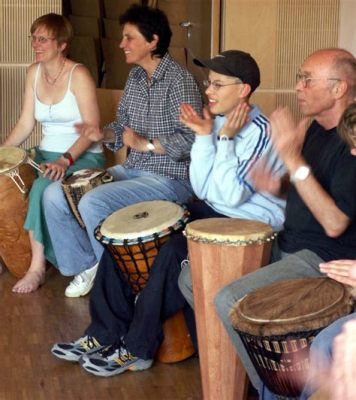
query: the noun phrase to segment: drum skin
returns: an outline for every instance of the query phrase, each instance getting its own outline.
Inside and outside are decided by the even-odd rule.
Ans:
[[[12,180],[12,179],[4,175],[0,175],[0,257],[12,275],[18,278],[23,277],[26,273],[30,266],[32,254],[28,232],[23,227],[28,208],[28,193],[35,178],[35,171],[29,164],[24,164],[19,167],[20,175],[24,182],[27,189],[27,193],[23,195]]]

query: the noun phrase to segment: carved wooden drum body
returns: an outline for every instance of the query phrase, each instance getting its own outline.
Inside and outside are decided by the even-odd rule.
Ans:
[[[195,315],[196,319],[201,373],[203,388],[204,400],[214,400],[218,399],[231,400],[239,400],[245,397],[246,374],[242,365],[238,359],[237,354],[215,310],[214,299],[217,293],[221,288],[242,276],[268,263],[270,255],[271,240],[274,236],[271,227],[260,222],[231,218],[212,218],[208,219],[198,220],[188,224],[186,228],[193,286]]]
[[[33,168],[40,170],[38,165],[29,158],[25,150],[15,147],[5,146],[0,148],[0,250],[0,256],[8,270],[15,276],[19,278],[23,277],[26,273],[30,265],[32,255],[28,232],[23,227],[28,208],[28,194],[36,177]]]
[[[239,300],[233,308],[231,315],[232,324],[240,336],[261,379],[272,393],[290,398],[298,398],[303,388],[301,384],[309,368],[309,348],[315,336],[324,328],[337,319],[351,313],[353,306],[353,300],[350,288],[334,280],[325,277],[282,280],[260,288],[250,293]]]
[[[98,186],[102,184],[111,182],[113,178],[108,172],[102,169],[83,169],[74,172],[63,179],[62,184],[62,188],[71,211],[77,220],[80,226],[84,229],[85,225],[78,209],[78,205],[80,200],[84,194]]]

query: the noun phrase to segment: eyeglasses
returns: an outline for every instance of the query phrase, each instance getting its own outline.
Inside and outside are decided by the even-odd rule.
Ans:
[[[212,86],[213,89],[216,90],[216,91],[225,86],[236,85],[243,84],[243,82],[236,82],[224,84],[219,83],[215,81],[206,80],[202,80],[204,81],[202,82],[204,87],[207,88],[211,86]]]
[[[328,78],[324,77],[318,78],[312,78],[300,73],[297,73],[296,76],[296,83],[297,83],[301,82],[304,89],[305,88],[310,87],[310,82],[314,80],[326,80],[337,81],[341,81],[341,79],[337,78]]]
[[[37,41],[38,42],[41,44],[45,44],[49,41],[52,40],[56,40],[55,38],[51,38],[42,36],[37,36],[31,35],[27,37],[29,38],[29,40],[33,43]]]

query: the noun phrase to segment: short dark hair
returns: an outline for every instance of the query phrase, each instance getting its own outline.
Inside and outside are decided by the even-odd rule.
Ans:
[[[150,42],[154,39],[153,35],[157,35],[159,39],[156,48],[152,51],[152,55],[157,55],[160,59],[165,55],[169,47],[172,34],[167,17],[164,12],[158,9],[147,6],[143,6],[136,4],[132,4],[119,18],[119,22],[121,26],[127,23],[135,25],[148,42]]]
[[[343,140],[352,148],[356,148],[356,102],[351,103],[345,110],[341,117],[340,121],[337,128],[338,133]]]
[[[53,13],[49,13],[39,17],[33,22],[30,29],[30,33],[32,34],[40,27],[44,27],[54,38],[60,44],[66,43],[67,45],[64,53],[68,53],[69,46],[73,36],[73,30],[72,26],[68,20],[64,16],[57,14]]]

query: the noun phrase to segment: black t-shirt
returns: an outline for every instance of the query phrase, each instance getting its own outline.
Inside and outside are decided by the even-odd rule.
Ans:
[[[356,259],[356,156],[352,156],[348,147],[339,137],[335,128],[327,131],[314,121],[308,130],[302,153],[319,183],[334,200],[339,208],[350,218],[351,222],[346,231],[340,236],[336,238],[327,237],[324,230],[304,203],[293,184],[290,188],[287,199],[285,229],[279,236],[279,244],[281,249],[289,254],[304,249],[308,249],[314,252],[326,261],[343,258]]]

